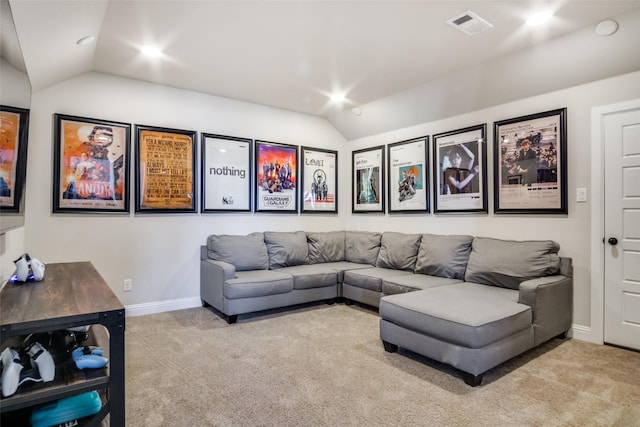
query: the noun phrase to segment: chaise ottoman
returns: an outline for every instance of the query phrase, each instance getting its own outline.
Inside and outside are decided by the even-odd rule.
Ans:
[[[452,366],[462,371],[464,381],[471,386],[479,386],[484,372],[534,346],[533,317],[531,307],[518,302],[519,292],[516,290],[465,282],[436,287],[418,291],[385,296],[380,301],[380,337],[387,352],[394,352],[401,347]]]

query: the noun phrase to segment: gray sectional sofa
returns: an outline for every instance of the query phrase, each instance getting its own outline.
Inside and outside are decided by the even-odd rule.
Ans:
[[[460,235],[409,234],[393,232],[382,233],[352,231],[298,232],[259,232],[246,235],[210,235],[201,250],[201,298],[204,305],[213,307],[233,324],[241,314],[315,301],[355,301],[379,308],[381,339],[386,351],[395,352],[400,347],[450,365],[462,371],[465,382],[473,386],[480,385],[484,372],[513,357],[556,336],[566,335],[571,326],[573,285],[571,259],[558,256],[559,245],[552,241],[511,241]]]

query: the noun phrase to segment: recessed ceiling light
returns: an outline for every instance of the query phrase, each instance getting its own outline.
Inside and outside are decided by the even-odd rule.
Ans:
[[[77,45],[86,45],[94,43],[96,38],[94,37],[96,36],[88,36],[81,38],[78,40],[76,42]]]
[[[162,55],[162,51],[156,47],[148,45],[146,45],[141,47],[140,52],[148,56],[157,57],[163,56]]]
[[[360,116],[362,113],[361,109],[356,107],[352,109],[352,113],[357,116]]]
[[[526,24],[530,26],[536,26],[540,25],[549,21],[553,15],[553,12],[550,10],[544,10],[533,14],[527,19]]]
[[[332,95],[331,93],[330,100],[334,103],[341,103],[345,102],[346,98],[344,94],[338,93],[333,93]]]

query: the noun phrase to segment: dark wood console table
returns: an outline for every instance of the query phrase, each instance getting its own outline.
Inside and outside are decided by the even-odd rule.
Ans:
[[[5,343],[13,337],[88,325],[101,325],[105,328],[95,327],[97,343],[103,348],[109,360],[107,367],[95,370],[76,370],[68,373],[56,371],[55,381],[45,383],[24,383],[14,395],[0,399],[0,412],[4,417],[9,412],[93,390],[103,390],[106,397],[102,410],[94,416],[89,425],[99,425],[108,413],[111,426],[125,426],[125,381],[124,376],[125,308],[90,262],[69,263],[54,263],[46,265],[44,281],[38,282],[29,282],[19,285],[7,284],[0,293],[0,343]]]

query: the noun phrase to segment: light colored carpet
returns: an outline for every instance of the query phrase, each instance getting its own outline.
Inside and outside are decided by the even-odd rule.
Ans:
[[[481,387],[471,388],[465,384],[457,371],[409,352],[387,353],[378,338],[378,314],[363,307],[339,305],[309,306],[257,316],[241,316],[237,324],[229,325],[208,309],[199,308],[128,318],[126,334],[126,418],[128,426],[525,426],[640,426],[640,353],[573,340],[553,340],[486,373]]]

